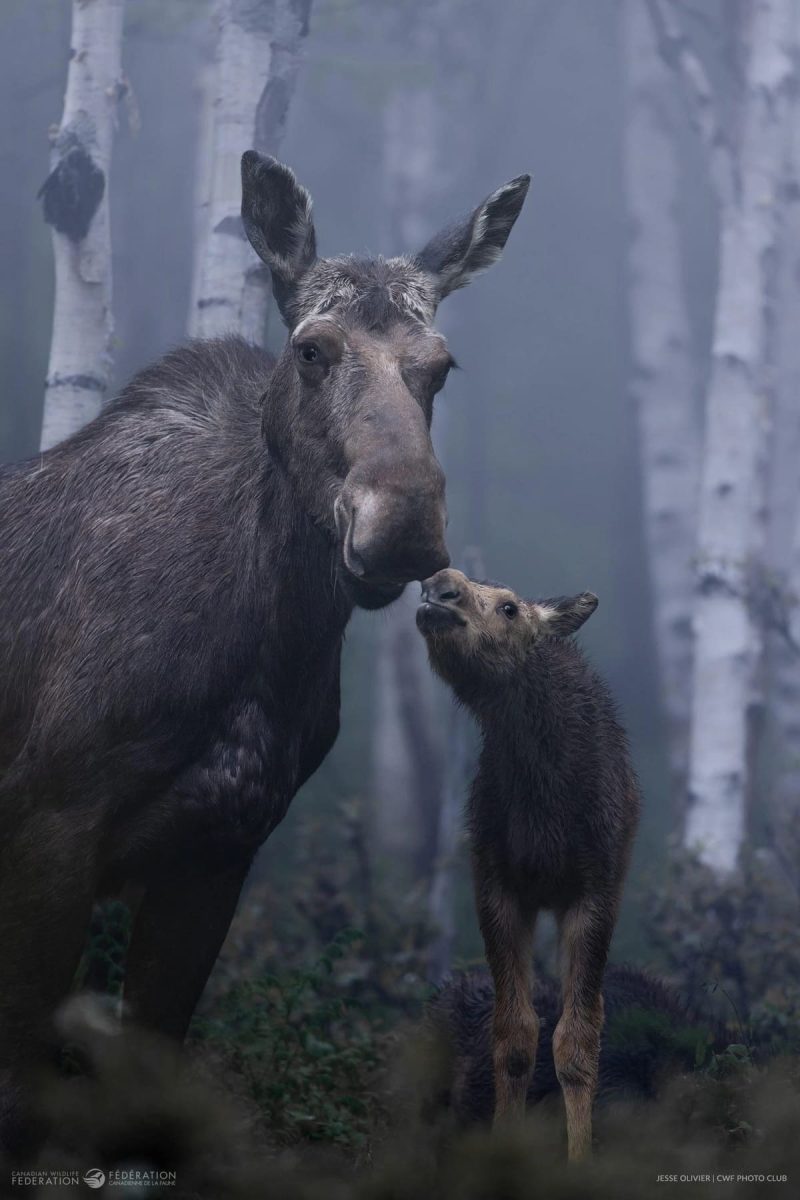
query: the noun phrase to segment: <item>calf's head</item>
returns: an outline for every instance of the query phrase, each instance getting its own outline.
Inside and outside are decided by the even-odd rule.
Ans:
[[[498,258],[522,205],[530,179],[523,175],[493,193],[470,215],[435,237],[417,255],[393,259],[317,258],[310,197],[287,167],[251,151],[242,156],[243,222],[249,241],[271,272],[274,297],[290,332],[265,398],[264,432],[271,453],[292,477],[301,500],[316,522],[337,540],[341,574],[356,603],[376,608],[394,599],[410,580],[423,578],[446,566],[444,477],[429,437],[434,398],[443,385],[453,361],[443,337],[432,328],[439,301]]]
[[[532,649],[542,637],[564,637],[575,633],[596,609],[599,600],[589,591],[576,596],[530,602],[503,585],[473,581],[457,570],[444,569],[423,583],[421,603],[417,612],[417,625],[426,639],[432,666],[446,681],[457,687],[461,682],[483,680],[488,684],[506,679],[526,666]]]

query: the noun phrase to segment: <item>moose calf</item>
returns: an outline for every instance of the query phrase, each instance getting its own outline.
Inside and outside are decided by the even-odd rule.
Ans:
[[[570,637],[593,613],[598,599],[590,594],[537,602],[525,601],[503,586],[473,581],[449,568],[425,581],[416,622],[427,641],[431,665],[479,720],[484,743],[469,803],[468,815],[478,916],[494,985],[493,1053],[496,1123],[523,1116],[529,1083],[534,1071],[540,1024],[531,1000],[532,944],[536,918],[542,908],[555,912],[562,965],[562,1012],[553,1035],[553,1058],[566,1109],[569,1158],[578,1160],[591,1150],[591,1106],[596,1089],[603,1013],[603,976],[639,811],[638,788],[612,698]]]

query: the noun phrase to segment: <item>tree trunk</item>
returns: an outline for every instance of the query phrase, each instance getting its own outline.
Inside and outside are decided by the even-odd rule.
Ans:
[[[689,802],[684,841],[719,875],[734,869],[745,832],[750,714],[757,693],[763,644],[762,631],[750,604],[754,572],[765,552],[765,469],[769,416],[769,334],[773,308],[772,279],[778,231],[779,188],[788,128],[789,95],[794,73],[792,60],[794,9],[793,0],[757,0],[750,13],[733,189],[720,208],[720,260],[699,511],[698,565],[695,589],[695,646],[689,774]]]
[[[429,912],[433,935],[428,957],[428,978],[435,985],[440,984],[451,968],[456,929],[454,900],[462,815],[469,784],[472,762],[469,718],[463,710],[451,705],[447,743],[443,786],[438,816],[437,849],[430,885]]]
[[[66,438],[98,414],[107,389],[111,368],[112,306],[111,247],[108,186],[116,108],[122,88],[121,55],[123,0],[73,0],[71,50],[62,122],[54,137],[50,174],[41,191],[45,218],[53,229],[55,276],[53,333],[45,393],[41,446],[43,450]]]
[[[773,608],[779,628],[769,633],[769,692],[771,721],[770,744],[774,746],[770,784],[770,815],[777,829],[800,810],[800,477],[797,470],[800,459],[800,250],[800,101],[793,95],[790,120],[791,144],[784,186],[783,224],[777,274],[776,305],[776,390],[770,478],[768,562]]]
[[[462,707],[453,705],[450,699],[450,721],[446,740],[436,843],[436,855],[432,871],[429,901],[430,920],[434,933],[429,955],[428,972],[430,981],[438,986],[451,968],[455,938],[455,890],[464,808],[474,773],[476,754],[476,733],[472,719]],[[466,547],[462,557],[463,571],[471,578],[483,579],[486,575],[482,553],[478,547]]]
[[[658,53],[656,36],[642,0],[626,0],[622,25],[628,96],[625,145],[626,188],[631,231],[628,255],[628,285],[632,372],[631,390],[639,421],[642,479],[655,641],[674,797],[685,795],[688,758],[692,652],[691,617],[701,430],[695,395],[689,324],[681,265],[681,241],[677,217],[680,183],[675,141],[676,100],[674,79]]]
[[[377,686],[373,752],[374,834],[383,856],[400,864],[402,874],[427,891],[436,850],[442,767],[442,746],[433,706],[433,687],[424,641],[413,626],[418,592],[412,584],[397,603],[387,610],[379,634],[377,653]],[[441,162],[441,115],[433,77],[423,86],[417,80],[395,87],[388,97],[384,114],[383,209],[386,215],[386,249],[391,255],[419,250],[431,233],[432,209],[445,175]],[[425,66],[435,58],[441,4],[435,4],[432,13],[420,6],[413,16],[410,53]],[[406,718],[416,711],[420,725],[432,734],[422,745],[415,737],[413,724]],[[392,33],[395,15],[390,12],[388,33]]]
[[[201,210],[195,224],[201,236],[196,248],[189,331],[193,337],[212,337],[234,331],[259,344],[264,341],[270,292],[267,271],[245,239],[240,220],[241,191],[240,158],[249,147],[274,156],[279,153],[296,76],[301,42],[307,31],[311,0],[219,0],[215,13],[216,47],[214,62],[203,84],[203,111],[198,152],[198,201]]]

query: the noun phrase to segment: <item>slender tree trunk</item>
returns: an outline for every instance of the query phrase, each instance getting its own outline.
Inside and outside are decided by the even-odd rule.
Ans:
[[[189,329],[191,336],[212,337],[235,331],[256,342],[264,341],[270,292],[267,273],[243,235],[240,217],[241,192],[240,161],[243,151],[251,147],[276,156],[279,152],[296,77],[301,43],[307,31],[311,0],[219,0],[215,11],[216,47],[214,62],[203,85],[203,112],[198,159],[198,202],[201,210],[195,222],[200,235],[196,250]]]
[[[388,96],[384,116],[384,204],[387,250],[393,254],[418,251],[434,231],[437,209],[445,196],[452,193],[460,164],[468,159],[467,132],[460,121],[475,79],[474,67],[481,62],[487,46],[474,32],[484,15],[476,12],[474,21],[454,21],[451,0],[438,0],[433,4],[418,3],[413,13],[413,29],[405,35],[409,56],[426,77],[421,83],[415,71],[407,84],[402,81]],[[418,593],[413,584],[387,613],[379,635],[374,760],[375,831],[382,850],[411,864],[413,878],[423,891],[430,892],[436,862],[451,859],[451,849],[440,844],[447,733],[435,714],[449,709],[449,700],[429,669],[424,641],[413,628]],[[440,404],[435,423],[437,449],[446,453],[448,434]],[[422,742],[404,715],[417,711],[421,725],[432,733]],[[452,312],[440,316],[437,325],[449,336],[453,320]],[[397,13],[390,12],[387,37],[396,38]],[[440,888],[439,915],[448,902]]]
[[[792,644],[787,644],[786,635],[776,636],[773,645],[771,681],[771,697],[773,729],[776,751],[771,788],[770,816],[777,833],[800,814],[800,505],[798,505],[798,516],[789,546],[789,561],[783,582],[787,607],[787,631]]]
[[[435,856],[442,767],[442,747],[433,706],[433,686],[423,639],[416,632],[413,620],[419,592],[410,584],[402,598],[385,613],[379,635],[377,654],[377,685],[373,756],[374,829],[379,847],[386,856],[407,865],[402,874],[410,873],[415,883],[427,888]],[[413,86],[400,86],[389,96],[384,115],[384,205],[387,249],[394,254],[419,250],[430,234],[431,208],[443,173],[438,157],[440,149],[440,115],[432,84],[420,87],[415,80]],[[413,37],[413,47],[424,63],[432,57],[436,37],[435,14],[416,14],[420,24]],[[408,716],[416,712],[421,727],[431,734],[421,743]]]
[[[203,39],[204,58],[195,81],[195,97],[199,112],[199,118],[195,156],[193,240],[194,255],[188,323],[189,335],[199,336],[197,322],[199,312],[200,288],[206,284],[204,266],[211,229],[211,191],[214,145],[214,122],[218,45],[210,27],[207,37]],[[215,9],[211,24],[218,22],[219,14]]]
[[[625,0],[622,28],[628,95],[625,148],[626,184],[631,231],[628,255],[628,286],[632,368],[631,390],[638,414],[641,449],[641,468],[656,647],[674,796],[685,795],[688,759],[692,652],[691,617],[701,430],[695,394],[688,315],[681,266],[681,242],[677,216],[680,182],[675,142],[676,102],[674,79],[658,52],[657,41],[646,7],[638,0]]]
[[[783,225],[778,260],[776,306],[776,397],[770,481],[768,564],[780,630],[771,632],[769,642],[769,689],[773,758],[770,802],[771,816],[777,828],[800,810],[800,471],[800,300],[800,100],[793,94],[790,119],[791,143],[784,185]]]
[[[434,932],[428,958],[428,978],[435,984],[439,984],[451,968],[456,929],[454,900],[462,817],[472,762],[472,744],[468,714],[451,704],[446,745],[446,753],[443,786],[438,816],[437,853],[432,872],[429,902],[430,921]]]
[[[377,687],[373,758],[374,833],[381,853],[401,866],[401,876],[412,880],[420,891],[427,891],[437,851],[438,816],[441,793],[443,738],[435,715],[433,683],[423,639],[415,632],[414,615],[418,600],[417,587],[410,585],[401,599],[386,612],[379,634],[377,653]],[[383,202],[386,250],[391,254],[417,251],[431,234],[436,201],[445,186],[449,171],[442,161],[442,112],[434,72],[423,83],[417,78],[397,84],[387,97],[384,113]],[[424,72],[438,54],[443,4],[439,0],[433,5],[416,4],[410,18],[413,23],[410,33],[396,30],[397,14],[387,10],[387,37],[406,49]],[[407,716],[414,711],[430,736],[420,743]]]
[[[418,597],[413,586],[387,616],[379,640],[373,788],[379,845],[395,857],[409,856],[419,890],[425,893],[429,919],[434,932],[428,968],[431,980],[439,981],[451,965],[454,931],[454,894],[458,863],[461,813],[469,782],[471,721],[464,713],[456,712],[445,722],[440,714],[450,714],[451,702],[446,690],[430,673],[423,640],[414,633],[414,646],[409,645],[404,631],[412,628]],[[474,111],[478,94],[493,65],[508,63],[509,48],[519,45],[519,24],[513,13],[499,13],[487,6],[454,6],[447,0],[419,6],[410,40],[412,56],[429,75],[422,85],[418,79],[397,88],[389,98],[385,115],[385,207],[388,217],[390,250],[394,253],[417,250],[431,234],[436,211],[444,197],[455,192],[463,162],[474,162],[476,138],[474,129],[462,119],[464,111]],[[440,401],[435,422],[436,447],[446,466],[455,438],[445,419],[447,399]],[[400,719],[410,700],[421,721],[434,734],[423,742],[414,736],[411,726]],[[436,323],[452,341],[454,337],[453,310],[448,309]],[[491,115],[498,94],[481,98],[480,107]],[[480,495],[479,479],[473,470],[470,481],[473,501]],[[471,570],[469,557],[458,565]],[[479,434],[473,431],[472,445],[479,443]]]
[[[734,869],[745,832],[749,764],[748,756],[750,715],[758,690],[764,636],[751,607],[752,580],[765,552],[765,467],[769,422],[769,336],[773,310],[773,273],[778,233],[779,188],[788,128],[789,98],[794,70],[792,58],[794,11],[792,0],[757,0],[749,15],[738,150],[733,171],[733,185],[720,207],[720,262],[699,511],[698,565],[695,596],[695,646],[686,845],[697,848],[704,862],[721,875]]]
[[[42,189],[45,218],[53,228],[55,276],[53,333],[45,393],[41,448],[46,449],[73,433],[98,414],[109,383],[113,326],[109,197],[109,177],[116,109],[121,89],[121,48],[123,21],[123,0],[73,0],[71,50],[62,122],[53,139],[50,174]]]
[[[464,809],[475,767],[476,735],[473,721],[464,709],[453,705],[451,700],[439,807],[435,857],[430,885],[429,912],[434,935],[430,950],[428,967],[429,979],[438,985],[451,968],[455,938],[455,893]],[[462,568],[469,577],[483,579],[486,575],[482,553],[478,547],[467,547],[462,556]]]

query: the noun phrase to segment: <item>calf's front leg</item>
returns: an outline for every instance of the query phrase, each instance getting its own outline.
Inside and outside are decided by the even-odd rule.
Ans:
[[[494,1127],[520,1121],[525,1115],[527,1090],[535,1068],[540,1024],[531,999],[532,971],[532,946],[536,913],[525,913],[514,897],[484,871],[477,860],[474,866],[475,888],[479,919],[487,959],[494,982],[495,1000],[493,1023],[493,1059],[495,1090]]]
[[[583,900],[564,912],[559,922],[559,932],[562,973],[563,1011],[553,1035],[553,1055],[557,1074],[565,1102],[569,1159],[575,1162],[591,1154],[592,1134],[592,1108],[597,1085],[601,1035],[604,1022],[602,984],[615,918],[615,907],[596,900]]]

